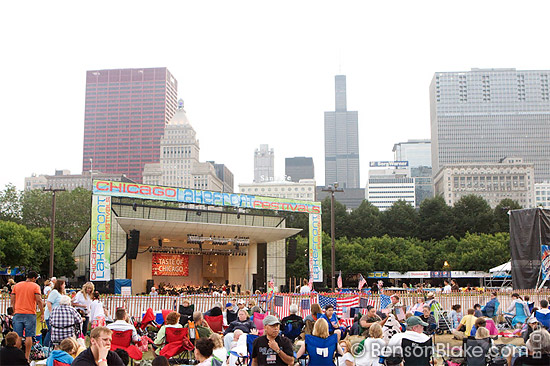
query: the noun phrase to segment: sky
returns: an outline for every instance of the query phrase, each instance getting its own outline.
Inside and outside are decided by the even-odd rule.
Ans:
[[[476,68],[550,69],[548,18],[550,3],[535,1],[268,1],[30,1],[1,1],[0,13],[0,189],[10,182],[23,189],[24,178],[33,174],[53,174],[55,169],[68,169],[74,174],[81,173],[84,117],[85,76],[87,70],[125,68],[167,67],[178,81],[178,96],[184,100],[187,115],[200,141],[200,160],[224,163],[234,173],[236,185],[253,181],[253,152],[261,144],[267,144],[275,150],[275,176],[284,177],[284,157],[313,156],[317,185],[324,185],[324,112],[334,110],[334,75],[347,75],[348,110],[358,110],[361,177],[361,186],[365,187],[369,161],[393,160],[392,145],[403,140],[430,138],[429,85],[435,71],[465,71]]]

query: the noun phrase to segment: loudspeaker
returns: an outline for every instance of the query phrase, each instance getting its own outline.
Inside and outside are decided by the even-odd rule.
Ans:
[[[136,259],[137,257],[138,250],[139,246],[139,241],[140,231],[136,230],[131,230],[130,233],[129,237],[127,241],[127,259]]]
[[[148,295],[151,291],[151,288],[154,287],[154,280],[152,279],[148,279],[146,283],[146,292]]]
[[[294,263],[296,259],[297,243],[297,242],[296,238],[290,238],[288,241],[288,247],[287,262],[290,263]]]

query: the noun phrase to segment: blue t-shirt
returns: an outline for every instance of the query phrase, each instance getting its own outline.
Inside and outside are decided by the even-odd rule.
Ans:
[[[50,302],[52,305],[52,310],[59,306],[60,297],[62,296],[58,291],[54,289],[55,290],[50,291],[49,296],[48,294],[47,302]],[[47,306],[46,305],[45,313],[45,317],[43,317],[47,320],[50,316],[50,312]]]

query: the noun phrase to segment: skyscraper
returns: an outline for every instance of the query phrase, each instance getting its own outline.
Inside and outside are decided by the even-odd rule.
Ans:
[[[285,178],[293,182],[298,182],[303,179],[314,179],[314,168],[313,159],[310,157],[294,157],[290,158],[285,158]]]
[[[419,166],[432,167],[431,158],[431,144],[430,140],[417,140],[413,139],[406,142],[401,142],[394,144],[393,148],[394,156],[395,161],[409,161],[409,167],[421,167]]]
[[[254,153],[254,183],[259,183],[271,181],[274,181],[274,150],[269,148],[268,144],[261,144],[259,149],[256,149]]]
[[[325,141],[325,186],[338,182],[341,188],[360,188],[359,146],[358,141],[358,111],[347,111],[346,90],[346,75],[335,75],[335,111],[325,112],[324,119]]]
[[[430,86],[432,153],[433,175],[437,175],[440,169],[447,164],[478,162],[494,162],[507,157],[523,158],[524,163],[533,163],[535,168],[535,183],[550,179],[550,104],[549,71],[523,71],[512,69],[473,69],[468,72],[436,72]]]
[[[141,69],[120,69],[87,71],[83,157],[83,171],[89,171],[91,167],[104,173],[124,174],[135,181],[141,182],[145,163],[159,163],[160,142],[166,124],[175,113],[177,94],[177,81],[166,68],[143,68]]]
[[[194,129],[188,119],[184,107],[183,101],[179,99],[177,110],[166,126],[160,144],[160,162],[145,164],[143,172],[143,183],[155,185],[159,185],[217,191],[225,191],[224,184],[221,179],[217,177],[214,162],[199,162],[199,155],[200,151],[199,142]]]

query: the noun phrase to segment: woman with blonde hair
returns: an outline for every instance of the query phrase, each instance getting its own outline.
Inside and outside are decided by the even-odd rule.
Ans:
[[[213,341],[214,344],[213,355],[223,362],[225,364],[227,359],[228,353],[224,346],[224,342],[223,341],[222,336],[216,333],[212,333],[209,338]]]
[[[309,364],[314,365],[335,365],[334,360],[334,354],[336,351],[340,354],[345,354],[338,343],[338,338],[337,334],[329,335],[329,329],[327,321],[321,317],[315,322],[312,333],[313,334],[305,336],[305,341],[301,346],[296,355],[297,359],[305,354],[306,350],[309,355]],[[322,351],[320,354],[317,350]]]
[[[374,323],[369,328],[369,337],[359,343],[359,344],[354,350],[356,366],[379,366],[379,358],[382,353],[382,349],[387,345],[383,339],[383,331],[382,326],[378,323]]]
[[[355,361],[353,356],[351,352],[352,352],[351,342],[347,339],[344,339],[339,341],[339,345],[342,350],[342,354],[338,359],[338,366],[353,366],[355,365]]]
[[[94,285],[92,282],[86,282],[82,287],[81,291],[78,292],[72,301],[72,305],[77,308],[81,309],[84,313],[84,320],[82,326],[82,335],[86,336],[88,328],[90,311],[93,299]]]

